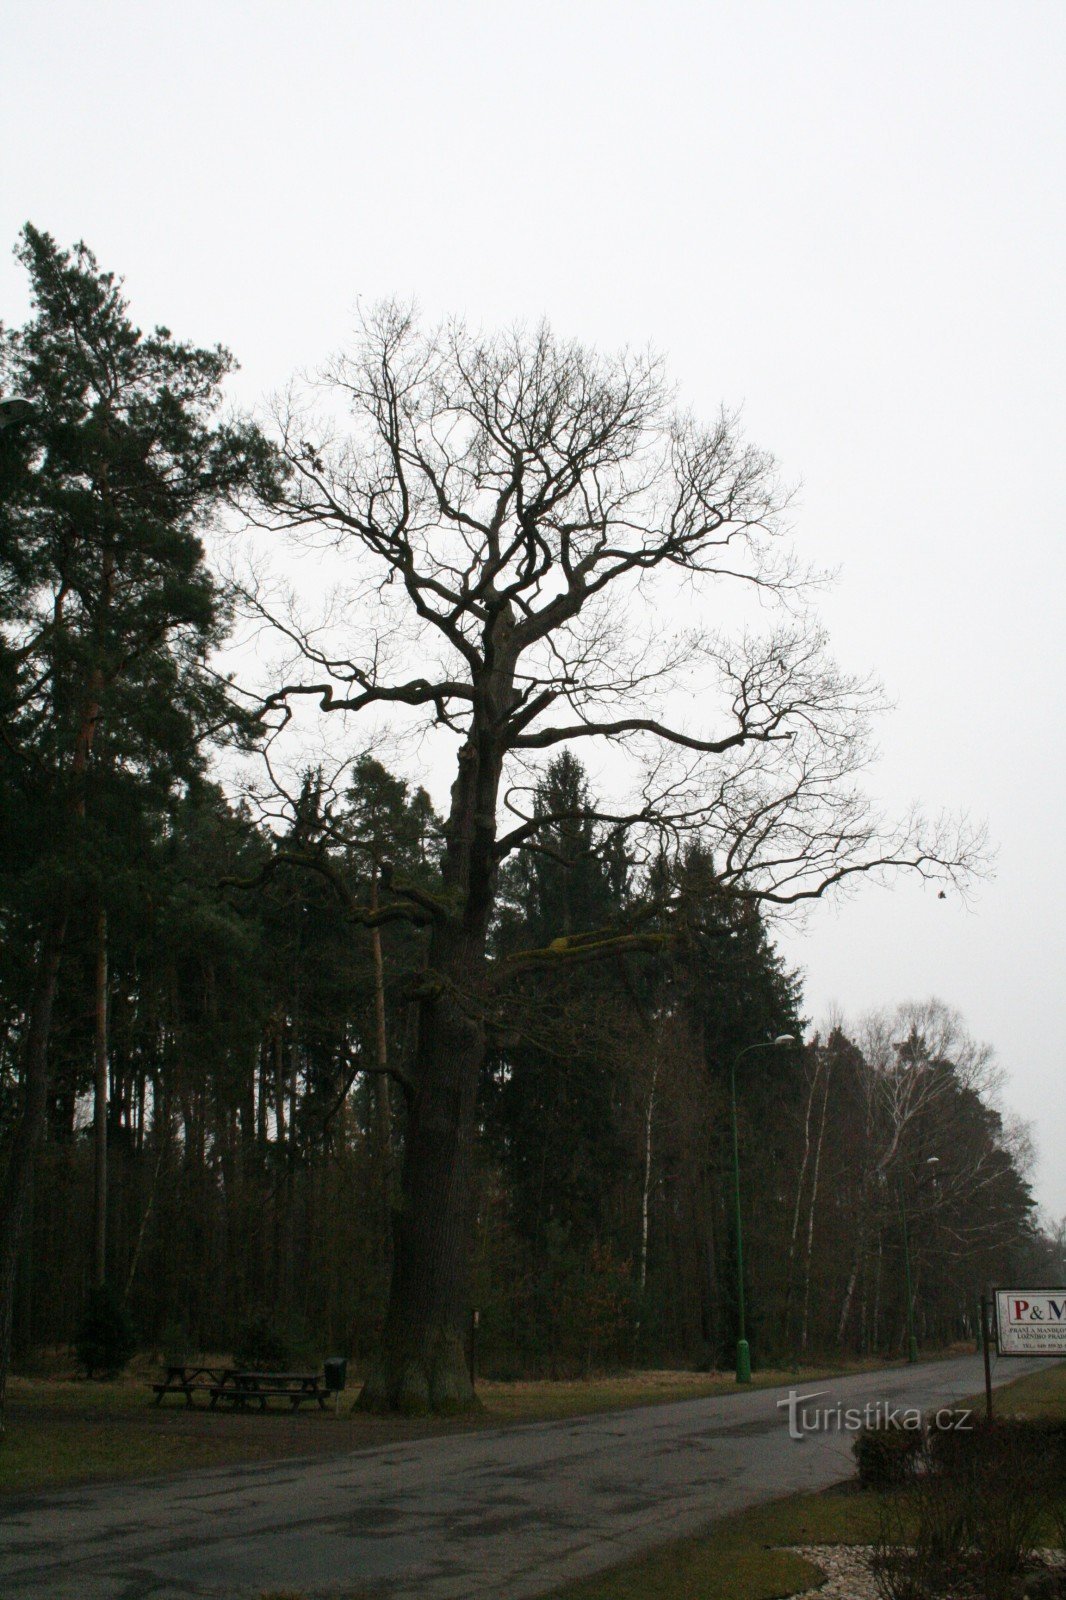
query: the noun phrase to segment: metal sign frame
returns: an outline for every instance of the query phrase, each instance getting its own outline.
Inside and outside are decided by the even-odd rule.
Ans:
[[[993,1286],[989,1289],[996,1346],[997,1357],[1001,1359],[1029,1359],[1040,1358],[1061,1360],[1066,1358],[1066,1316],[1061,1321],[1062,1346],[1057,1349],[1004,1349],[1000,1331],[999,1295],[1007,1295],[1013,1297],[1038,1296],[1052,1296],[1066,1301],[1066,1285]]]

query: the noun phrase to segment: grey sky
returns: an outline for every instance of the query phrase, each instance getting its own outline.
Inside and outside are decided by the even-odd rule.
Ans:
[[[1063,200],[1066,9],[1058,0],[850,3],[586,3],[236,3],[51,4],[9,8],[5,24],[0,240],[11,242],[27,217],[68,243],[81,235],[126,280],[137,319],[232,347],[245,367],[235,392],[248,403],[346,340],[356,298],[415,295],[430,315],[456,310],[487,326],[547,314],[558,331],[603,346],[654,343],[697,413],[743,405],[746,432],[804,484],[793,517],[799,549],[841,575],[820,608],[845,666],[878,671],[896,702],[871,786],[893,810],[916,798],[985,816],[999,847],[998,876],[967,908],[912,886],[862,892],[783,938],[787,958],[805,967],[811,1017],[937,995],[956,1006],[1009,1070],[1008,1104],[1037,1125],[1039,1198],[1051,1212],[1066,1213],[1063,955],[1063,508],[1066,502]],[[0,256],[0,315],[18,321],[27,308],[21,271]]]

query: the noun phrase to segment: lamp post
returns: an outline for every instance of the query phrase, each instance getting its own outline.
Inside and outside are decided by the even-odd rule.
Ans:
[[[37,407],[33,402],[22,396],[15,395],[0,398],[0,431],[13,427],[27,424],[33,421],[37,414]]]
[[[737,1285],[738,1329],[736,1364],[736,1382],[747,1383],[751,1380],[750,1350],[746,1336],[739,1159],[739,1149],[736,1094],[736,1068],[743,1057],[757,1050],[781,1047],[797,1043],[795,1035],[781,1034],[771,1040],[758,1042],[742,1049],[733,1060],[730,1069],[730,1096],[734,1189]]]
[[[902,1178],[898,1182],[898,1192],[903,1238],[906,1296],[906,1320],[908,1343],[908,1363],[915,1363],[918,1358],[918,1352],[914,1321],[912,1277],[906,1212],[903,1193]],[[926,1165],[932,1168],[939,1164],[939,1156],[927,1157]]]

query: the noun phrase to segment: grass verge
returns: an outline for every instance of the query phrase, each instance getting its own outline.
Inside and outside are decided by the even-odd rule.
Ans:
[[[556,1590],[545,1600],[776,1600],[819,1585],[824,1575],[814,1564],[778,1546],[785,1544],[844,1543],[857,1542],[856,1529],[868,1540],[875,1536],[878,1524],[877,1495],[840,1487],[817,1494],[795,1496],[738,1514],[717,1524],[710,1535],[677,1541],[645,1557]],[[261,1595],[259,1600],[305,1600],[301,1595]]]
[[[485,1419],[492,1425],[554,1420],[618,1409],[726,1395],[761,1388],[816,1381],[841,1373],[844,1367],[809,1367],[799,1368],[767,1368],[754,1373],[750,1384],[738,1385],[730,1373],[700,1373],[673,1370],[632,1372],[616,1376],[557,1381],[478,1382],[478,1393],[485,1408]],[[849,1365],[846,1371],[874,1370],[887,1364],[874,1362]]]
[[[1052,1365],[1038,1372],[1021,1378],[994,1391],[993,1400],[993,1415],[1000,1417],[1015,1415],[1033,1418],[1046,1417],[1058,1420],[1066,1420],[1066,1363]],[[986,1396],[982,1393],[971,1398],[970,1404],[983,1416]]]
[[[681,1600],[771,1600],[817,1587],[825,1576],[817,1566],[780,1546],[864,1542],[876,1536],[879,1498],[873,1493],[837,1487],[819,1494],[795,1496],[742,1512],[715,1525],[708,1534],[677,1541],[621,1566],[554,1591],[552,1600]]]

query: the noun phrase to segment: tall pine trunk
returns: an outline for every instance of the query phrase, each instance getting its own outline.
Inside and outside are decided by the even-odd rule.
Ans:
[[[46,926],[39,953],[22,1064],[22,1110],[12,1143],[0,1204],[0,1429],[2,1433],[11,1345],[14,1289],[22,1226],[37,1151],[46,1122],[49,1079],[48,1052],[53,1008],[69,913],[65,902],[55,911]]]
[[[391,1250],[392,1216],[395,1199],[395,1160],[393,1134],[393,1116],[388,1077],[389,1061],[382,938],[380,929],[375,926],[370,929],[370,939],[374,985],[375,1072],[372,1086],[373,1108],[373,1144],[382,1219],[381,1234],[387,1263]],[[378,868],[376,862],[372,872],[370,905],[373,910],[379,909]]]
[[[94,1222],[93,1279],[97,1286],[103,1285],[107,1275],[108,1140],[108,955],[106,909],[100,906],[96,926],[96,954],[94,984]]]
[[[65,882],[58,902],[46,920],[37,959],[23,1059],[22,1084],[22,1110],[5,1173],[0,1212],[0,1434],[3,1428],[7,1376],[10,1364],[15,1283],[23,1220],[41,1138],[46,1125],[50,1079],[49,1048],[54,1003],[71,910],[70,886]],[[89,697],[79,723],[71,762],[72,790],[68,844],[75,847],[86,815],[85,781],[101,712],[102,674],[94,669]],[[113,567],[110,557],[105,562],[105,585],[109,593]]]

